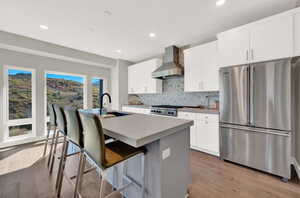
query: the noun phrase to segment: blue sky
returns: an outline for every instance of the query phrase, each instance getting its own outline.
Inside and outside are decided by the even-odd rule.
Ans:
[[[8,71],[9,75],[24,74],[31,74],[31,72],[30,71],[26,71],[20,70],[9,69]]]
[[[57,78],[61,79],[70,80],[78,82],[83,83],[84,81],[83,77],[76,76],[66,75],[51,74],[47,74],[47,78]]]

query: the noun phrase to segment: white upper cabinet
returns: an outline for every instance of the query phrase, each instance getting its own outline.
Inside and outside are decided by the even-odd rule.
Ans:
[[[161,93],[162,91],[162,80],[154,79],[152,77],[152,72],[160,66],[161,66],[162,61],[159,59],[151,59],[151,60],[139,63],[128,67],[128,93],[131,94],[135,94],[156,93]]]
[[[249,51],[250,35],[250,31],[248,26],[243,26],[218,34],[218,62],[221,67],[226,66],[245,64],[249,63]]]
[[[218,46],[219,64],[221,67],[259,62],[270,60],[285,58],[293,56],[293,18],[292,13],[289,12],[277,15],[246,25],[237,28],[218,34]]]
[[[295,43],[294,41],[295,45],[294,56],[300,56],[300,9],[299,12],[298,11],[295,15],[295,20],[294,18],[295,24],[295,29],[294,27],[295,33],[294,31],[295,39]]]
[[[207,91],[216,91],[219,89],[218,84],[218,75],[217,52],[217,41],[202,45],[191,48],[184,51],[185,70],[184,81],[184,91],[188,92]]]
[[[278,15],[256,22],[251,25],[250,54],[250,58],[251,62],[260,62],[270,60],[285,58],[293,56],[293,16],[289,14],[284,14],[282,15]]]

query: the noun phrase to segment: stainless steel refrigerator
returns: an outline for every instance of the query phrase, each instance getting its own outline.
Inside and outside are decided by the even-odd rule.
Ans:
[[[290,179],[291,175],[291,158],[292,110],[292,77],[293,59],[284,59],[275,61],[246,65],[222,68],[220,70],[220,158],[283,177],[284,181]]]

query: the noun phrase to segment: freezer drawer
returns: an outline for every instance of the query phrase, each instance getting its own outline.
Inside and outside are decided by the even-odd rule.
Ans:
[[[286,178],[290,179],[291,145],[290,133],[279,133],[272,131],[265,130],[264,131],[252,131],[246,127],[242,129],[234,128],[229,128],[222,126],[220,129],[220,155],[221,159],[224,159],[240,164],[263,171]]]

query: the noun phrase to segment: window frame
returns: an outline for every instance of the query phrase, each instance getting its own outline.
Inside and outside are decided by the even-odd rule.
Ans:
[[[45,135],[46,135],[48,130],[47,125],[47,124],[50,120],[50,118],[51,117],[47,116],[47,74],[65,75],[71,76],[82,77],[83,79],[83,108],[86,109],[87,107],[87,97],[88,99],[87,92],[88,94],[87,87],[88,87],[87,82],[87,77],[86,75],[74,74],[75,73],[61,72],[57,71],[45,70],[44,73],[44,103],[45,127]]]
[[[89,83],[91,87],[92,90],[92,80],[95,78],[102,79],[103,81],[103,93],[106,93],[108,90],[108,82],[106,78],[100,75],[94,75],[90,77],[90,81]],[[94,108],[93,103],[93,101],[91,101],[91,102],[92,107],[90,108]],[[92,92],[91,94],[93,94]]]
[[[4,81],[3,94],[3,112],[4,130],[4,134],[3,138],[4,142],[7,142],[21,140],[32,137],[36,137],[36,88],[37,90],[36,83],[36,69],[31,68],[27,67],[12,66],[8,65],[4,65],[3,77]],[[9,76],[8,71],[12,69],[31,72],[31,92],[32,112],[32,116],[31,118],[27,118],[19,119],[9,120]],[[14,126],[28,125],[29,124],[33,125],[32,126],[32,130],[30,134],[9,137],[9,127]]]

